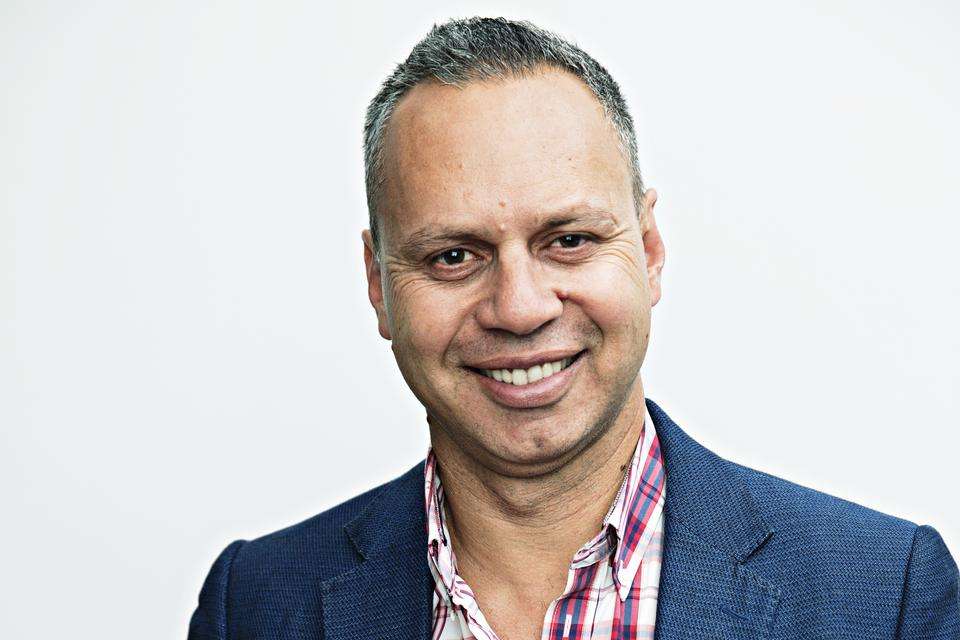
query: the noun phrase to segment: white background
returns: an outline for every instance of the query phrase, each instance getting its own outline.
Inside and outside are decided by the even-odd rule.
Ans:
[[[0,3],[0,316],[0,635],[4,638],[183,638],[203,578],[218,552],[233,539],[255,537],[298,521],[406,470],[424,455],[427,442],[422,410],[405,386],[366,301],[360,237],[366,218],[360,143],[364,108],[386,75],[436,20],[478,14],[526,18],[573,39],[608,67],[623,89],[637,122],[642,169],[661,197],[656,211],[667,249],[663,299],[654,311],[652,343],[644,371],[646,390],[689,434],[724,457],[937,529],[960,557],[958,442],[958,217],[960,16],[955,2],[667,3],[538,2],[346,3],[241,2],[5,2]]]

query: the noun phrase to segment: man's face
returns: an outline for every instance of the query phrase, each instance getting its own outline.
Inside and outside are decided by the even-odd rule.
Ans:
[[[492,469],[516,475],[540,473],[577,454],[610,428],[630,398],[643,393],[637,377],[648,345],[651,306],[660,298],[659,277],[664,251],[651,214],[656,192],[648,191],[642,228],[633,203],[629,168],[618,147],[616,133],[593,94],[578,78],[566,72],[551,70],[525,78],[473,83],[461,89],[430,82],[417,85],[400,101],[388,127],[381,227],[382,260],[374,260],[368,230],[364,236],[370,299],[378,313],[381,334],[389,339],[404,379],[427,410],[432,424],[471,458]]]

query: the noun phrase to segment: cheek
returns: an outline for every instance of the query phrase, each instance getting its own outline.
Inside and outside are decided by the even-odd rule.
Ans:
[[[445,352],[462,321],[461,306],[457,297],[433,282],[428,282],[420,278],[399,276],[391,279],[390,284],[387,288],[387,309],[391,320],[394,339],[394,348],[409,354],[419,368],[434,366]]]
[[[576,293],[597,315],[597,322],[601,327],[621,324],[633,317],[646,306],[649,306],[649,291],[646,275],[645,266],[638,253],[632,246],[628,245],[603,251],[592,257],[590,261],[579,266],[570,273],[571,297]]]
[[[608,351],[613,345],[617,348],[606,352],[608,357],[635,359],[642,356],[649,335],[650,315],[650,295],[642,264],[621,256],[604,256],[577,269],[575,275],[567,276],[569,300],[580,308],[590,321],[597,326],[602,334],[603,348]]]

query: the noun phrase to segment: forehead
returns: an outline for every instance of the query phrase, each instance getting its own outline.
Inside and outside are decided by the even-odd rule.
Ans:
[[[468,219],[499,227],[583,201],[621,216],[633,209],[629,166],[621,152],[616,131],[593,92],[577,77],[566,71],[548,69],[528,76],[478,81],[459,88],[434,81],[418,84],[397,105],[386,134],[385,176],[382,225],[386,236],[397,235],[428,224]]]

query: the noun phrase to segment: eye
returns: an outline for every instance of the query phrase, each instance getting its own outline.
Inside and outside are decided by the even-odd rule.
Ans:
[[[483,265],[483,256],[461,247],[454,247],[435,254],[429,258],[429,271],[433,277],[442,280],[461,280],[467,278],[477,271]]]
[[[553,242],[559,242],[559,245],[563,248],[571,249],[580,247],[589,240],[586,235],[573,233],[571,234],[566,234],[555,238]]]
[[[434,256],[431,261],[436,264],[438,263],[447,266],[456,266],[464,263],[470,260],[469,256],[474,255],[469,251],[460,247],[455,248],[446,250]]]

